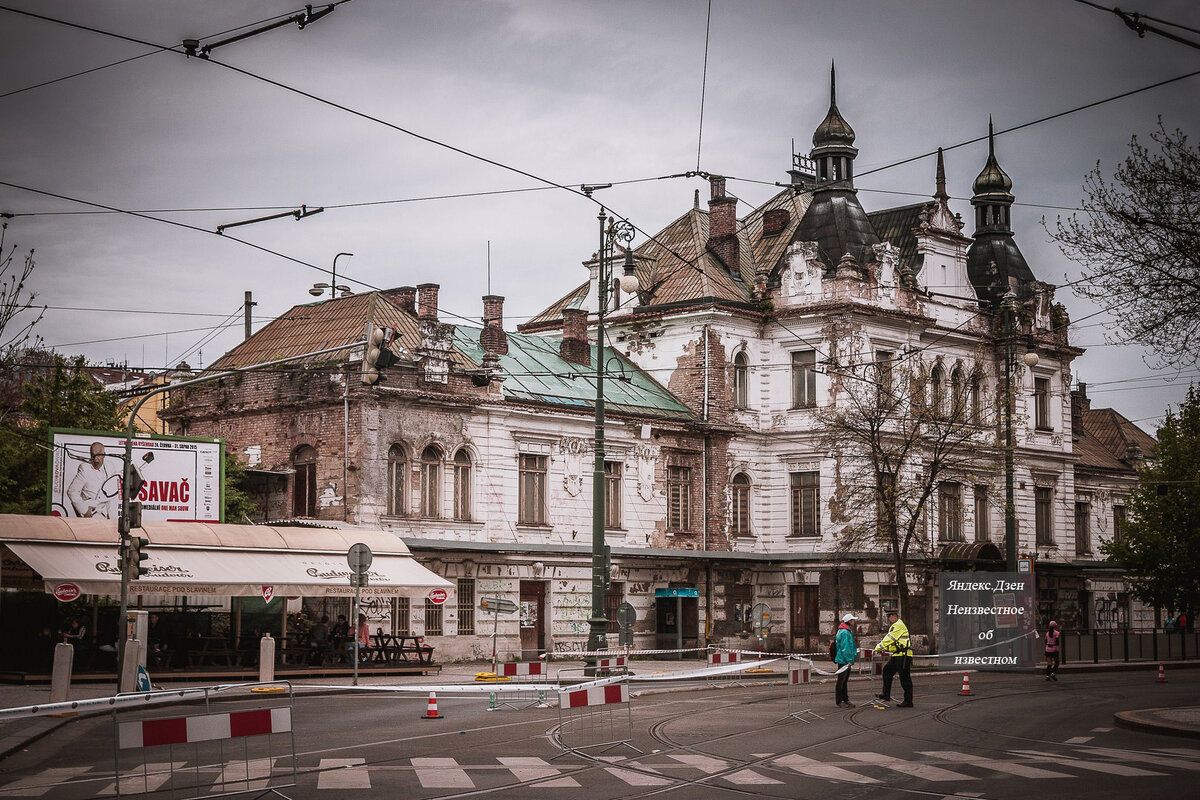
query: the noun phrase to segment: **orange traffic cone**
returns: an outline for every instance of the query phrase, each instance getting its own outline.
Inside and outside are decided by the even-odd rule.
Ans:
[[[963,672],[963,679],[960,696],[970,696],[973,694],[970,687],[969,676],[968,672]]]
[[[426,713],[420,718],[423,720],[429,720],[442,719],[443,717],[439,713],[437,704],[436,693],[432,691],[429,694],[427,709]]]
[[[1159,662],[1158,667],[1158,673],[1156,683],[1166,683],[1165,670],[1163,662]]]

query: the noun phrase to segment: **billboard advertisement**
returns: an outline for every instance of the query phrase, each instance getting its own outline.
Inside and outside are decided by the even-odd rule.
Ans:
[[[134,438],[132,442],[133,463],[145,482],[137,499],[142,503],[144,521],[222,521],[223,444],[220,440],[157,436],[147,438]],[[124,435],[74,430],[51,429],[50,482],[47,512],[54,516],[118,518],[120,509],[122,463],[126,441]]]

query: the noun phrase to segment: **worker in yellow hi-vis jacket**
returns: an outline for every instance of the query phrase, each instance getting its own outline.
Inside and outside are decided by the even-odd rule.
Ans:
[[[893,678],[898,673],[901,686],[904,692],[904,700],[896,707],[907,708],[913,707],[913,686],[910,673],[912,661],[912,654],[909,632],[906,625],[899,617],[898,610],[889,607],[885,613],[890,626],[886,635],[876,648],[890,654],[888,662],[883,669],[883,690],[881,694],[876,694],[877,698],[888,701],[892,700],[891,689]]]

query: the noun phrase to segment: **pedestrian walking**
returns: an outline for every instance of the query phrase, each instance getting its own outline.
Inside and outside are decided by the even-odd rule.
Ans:
[[[850,675],[850,666],[856,659],[857,651],[854,635],[854,625],[858,619],[853,613],[848,613],[843,616],[836,632],[835,640],[836,650],[834,661],[839,667],[837,674],[835,693],[835,702],[838,707],[849,708],[854,708],[848,697],[848,682]]]
[[[1060,634],[1056,621],[1051,620],[1045,636],[1046,676],[1046,681],[1057,681],[1057,672],[1061,662],[1059,642]]]
[[[888,608],[885,613],[890,626],[888,632],[876,648],[889,654],[889,659],[883,670],[883,680],[882,693],[875,696],[880,699],[891,702],[891,688],[894,677],[898,674],[900,683],[904,693],[904,700],[896,707],[907,708],[913,707],[913,687],[910,673],[912,661],[912,655],[909,632],[905,623],[901,620],[897,609]]]

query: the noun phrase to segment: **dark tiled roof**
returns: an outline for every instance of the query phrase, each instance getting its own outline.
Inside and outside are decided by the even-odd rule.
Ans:
[[[844,188],[831,188],[817,190],[793,237],[794,241],[814,241],[818,243],[820,259],[829,267],[835,267],[844,254],[851,253],[861,266],[874,261],[874,253],[870,246],[881,242],[853,190]]]
[[[1124,461],[1129,447],[1132,443],[1140,448],[1144,457],[1148,459],[1153,458],[1156,446],[1156,440],[1114,409],[1088,409],[1083,416],[1085,437],[1080,437],[1082,441],[1090,436],[1109,456],[1128,468],[1128,463]]]
[[[996,303],[1009,286],[1009,278],[1013,278],[1022,283],[1032,282],[1036,279],[1011,234],[996,232],[980,234],[970,246],[967,253],[967,267],[968,275],[980,298]],[[996,277],[991,276],[991,262],[996,264]]]
[[[929,202],[871,212],[867,215],[880,240],[898,247],[900,263],[915,266],[917,255],[917,239],[913,231],[918,227],[921,221],[921,212],[933,204]]]

